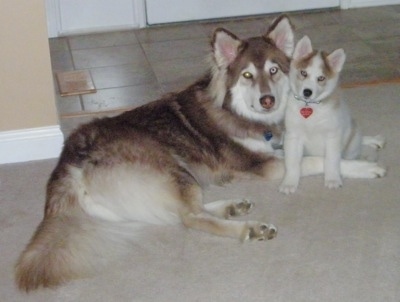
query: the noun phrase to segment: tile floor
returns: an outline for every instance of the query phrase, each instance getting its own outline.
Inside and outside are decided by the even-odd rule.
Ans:
[[[276,14],[249,18],[190,23],[125,31],[95,34],[50,39],[50,47],[53,72],[88,69],[91,73],[98,92],[78,96],[60,97],[57,86],[57,104],[60,116],[62,130],[67,134],[80,123],[85,122],[96,116],[112,115],[155,99],[164,93],[185,87],[204,73],[207,69],[206,58],[210,50],[209,38],[214,28],[221,26],[230,30],[240,37],[246,37],[263,33]],[[309,35],[315,46],[330,51],[340,47],[345,49],[347,56],[342,82],[345,84],[392,80],[400,78],[400,5],[346,10],[331,10],[289,13],[296,30],[297,40],[305,34]]]

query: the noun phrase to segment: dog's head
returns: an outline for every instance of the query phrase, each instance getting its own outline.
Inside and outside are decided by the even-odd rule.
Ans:
[[[329,54],[323,51],[313,50],[310,39],[305,35],[296,45],[293,55],[293,59],[291,63],[290,72],[290,86],[296,97],[304,100],[321,101],[330,95],[336,88],[340,73],[344,64],[346,56],[343,49],[337,49]]]
[[[294,36],[292,27],[289,20],[286,16],[281,16],[275,20],[266,33],[262,36],[242,40],[226,29],[220,28],[214,32],[212,42],[214,62],[212,86],[215,91],[216,98],[220,105],[248,119],[267,122],[280,122],[269,119],[269,115],[283,110],[285,105],[283,101],[289,88],[288,83],[288,75],[291,55],[294,47]]]

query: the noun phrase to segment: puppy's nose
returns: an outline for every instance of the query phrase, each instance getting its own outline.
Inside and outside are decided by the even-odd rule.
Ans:
[[[268,110],[272,108],[274,106],[275,102],[275,97],[271,95],[265,95],[261,97],[260,97],[259,101],[262,107]]]
[[[307,88],[303,90],[303,93],[304,97],[308,98],[309,97],[312,95],[312,90],[311,89],[307,89]]]

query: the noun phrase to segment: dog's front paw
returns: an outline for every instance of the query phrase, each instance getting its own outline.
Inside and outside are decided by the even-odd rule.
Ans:
[[[254,207],[254,203],[250,201],[247,199],[243,199],[243,200],[236,202],[232,203],[227,209],[227,214],[225,218],[227,219],[231,217],[240,216],[245,215],[251,212],[252,208]]]
[[[258,222],[248,222],[246,226],[246,229],[243,238],[243,240],[248,241],[263,241],[273,239],[277,234],[277,229],[274,225]]]

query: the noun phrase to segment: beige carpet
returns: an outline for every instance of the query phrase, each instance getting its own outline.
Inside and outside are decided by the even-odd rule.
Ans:
[[[43,290],[27,295],[16,290],[13,281],[13,264],[42,217],[45,185],[49,174],[55,164],[55,160],[33,162],[0,166],[0,302],[35,301],[113,301],[174,301],[181,302],[204,301],[276,301],[291,302],[304,301],[367,302],[400,301],[400,145],[400,129],[399,125],[400,107],[400,84],[388,84],[347,89],[345,93],[355,116],[365,133],[370,135],[381,134],[387,138],[387,146],[379,153],[379,161],[390,168],[387,177],[374,180],[345,180],[344,188],[337,190],[324,189],[322,177],[311,177],[302,179],[301,186],[295,195],[285,196],[277,192],[278,182],[265,183],[260,181],[236,183],[223,188],[213,187],[207,192],[206,200],[240,197],[248,197],[256,202],[256,208],[249,218],[274,222],[279,228],[278,237],[271,241],[242,244],[230,239],[223,239],[177,226],[161,227],[149,227],[145,238],[134,247],[130,256],[120,261],[116,268],[93,278],[75,281],[56,290]]]

